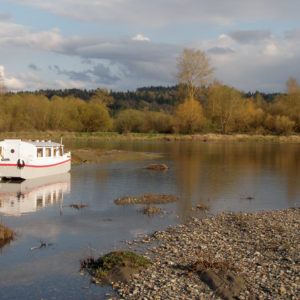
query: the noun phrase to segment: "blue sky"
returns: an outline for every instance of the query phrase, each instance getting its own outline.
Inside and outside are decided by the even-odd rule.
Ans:
[[[194,48],[206,52],[216,70],[214,74],[215,78],[223,83],[245,91],[279,92],[284,91],[286,79],[294,76],[300,84],[300,19],[298,15],[300,8],[300,0],[254,0],[250,1],[236,0],[94,0],[18,0],[4,1],[0,0],[0,72],[9,90],[35,90],[45,88],[84,88],[88,89],[103,88],[118,90],[133,90],[142,86],[161,85],[168,86],[176,84],[176,60],[184,48]]]

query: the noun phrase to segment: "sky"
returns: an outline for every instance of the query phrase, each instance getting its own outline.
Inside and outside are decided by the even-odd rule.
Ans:
[[[147,86],[171,86],[177,83],[176,74],[176,66],[178,57],[185,47],[204,51],[215,68],[214,77],[222,83],[246,92],[284,92],[287,78],[294,77],[300,84],[300,0],[292,0],[150,0],[14,0],[0,1],[0,74],[8,90],[14,91],[27,90],[76,88],[85,89],[105,88],[116,91],[133,91],[137,88]]]

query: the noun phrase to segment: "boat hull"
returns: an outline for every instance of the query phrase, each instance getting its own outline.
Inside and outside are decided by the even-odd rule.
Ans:
[[[16,178],[29,179],[60,174],[69,172],[71,167],[71,159],[68,159],[52,164],[43,164],[45,165],[30,163],[20,167],[18,164],[0,163],[0,177],[11,178]]]

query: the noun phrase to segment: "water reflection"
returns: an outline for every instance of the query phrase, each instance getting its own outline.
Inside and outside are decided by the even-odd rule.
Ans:
[[[287,202],[289,206],[294,206],[299,201],[300,191],[299,179],[300,173],[299,165],[300,161],[300,149],[299,145],[293,144],[279,145],[281,144],[232,144],[228,143],[212,144],[201,144],[179,143],[172,146],[170,153],[172,160],[176,162],[176,180],[180,195],[183,200],[181,203],[181,214],[185,215],[190,210],[193,203],[204,204],[212,207],[216,213],[225,210],[247,210],[245,201],[237,201],[250,197],[257,200],[250,210],[271,209],[280,208],[283,203]],[[226,202],[222,206],[222,201]],[[268,202],[268,207],[264,206]]]
[[[18,216],[24,214],[35,212],[43,208],[59,203],[61,212],[62,211],[63,195],[70,192],[70,174],[68,173],[47,177],[31,179],[26,180],[22,182],[0,182],[0,213],[4,215]]]

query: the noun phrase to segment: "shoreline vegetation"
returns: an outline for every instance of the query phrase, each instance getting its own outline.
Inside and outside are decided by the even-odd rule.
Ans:
[[[119,142],[126,141],[162,141],[188,141],[211,142],[251,142],[292,143],[300,143],[300,135],[298,134],[285,135],[241,134],[238,133],[232,134],[204,133],[198,134],[175,134],[147,133],[129,133],[125,134],[114,132],[75,132],[53,131],[21,131],[17,132],[0,132],[0,139],[10,138],[25,139],[50,139],[60,141],[61,136],[64,142],[69,143],[76,140],[107,141]]]
[[[291,299],[298,299],[299,293],[299,287],[296,283],[300,281],[299,272],[300,250],[299,230],[300,226],[300,208],[290,208],[288,209],[255,213],[242,213],[238,214],[226,213],[209,218],[200,219],[194,218],[188,223],[169,228],[164,231],[157,231],[150,235],[145,235],[139,240],[128,242],[130,251],[137,249],[138,253],[144,252],[144,257],[151,260],[152,264],[146,269],[132,276],[131,280],[127,282],[114,282],[113,287],[117,294],[117,299],[229,299]]]

